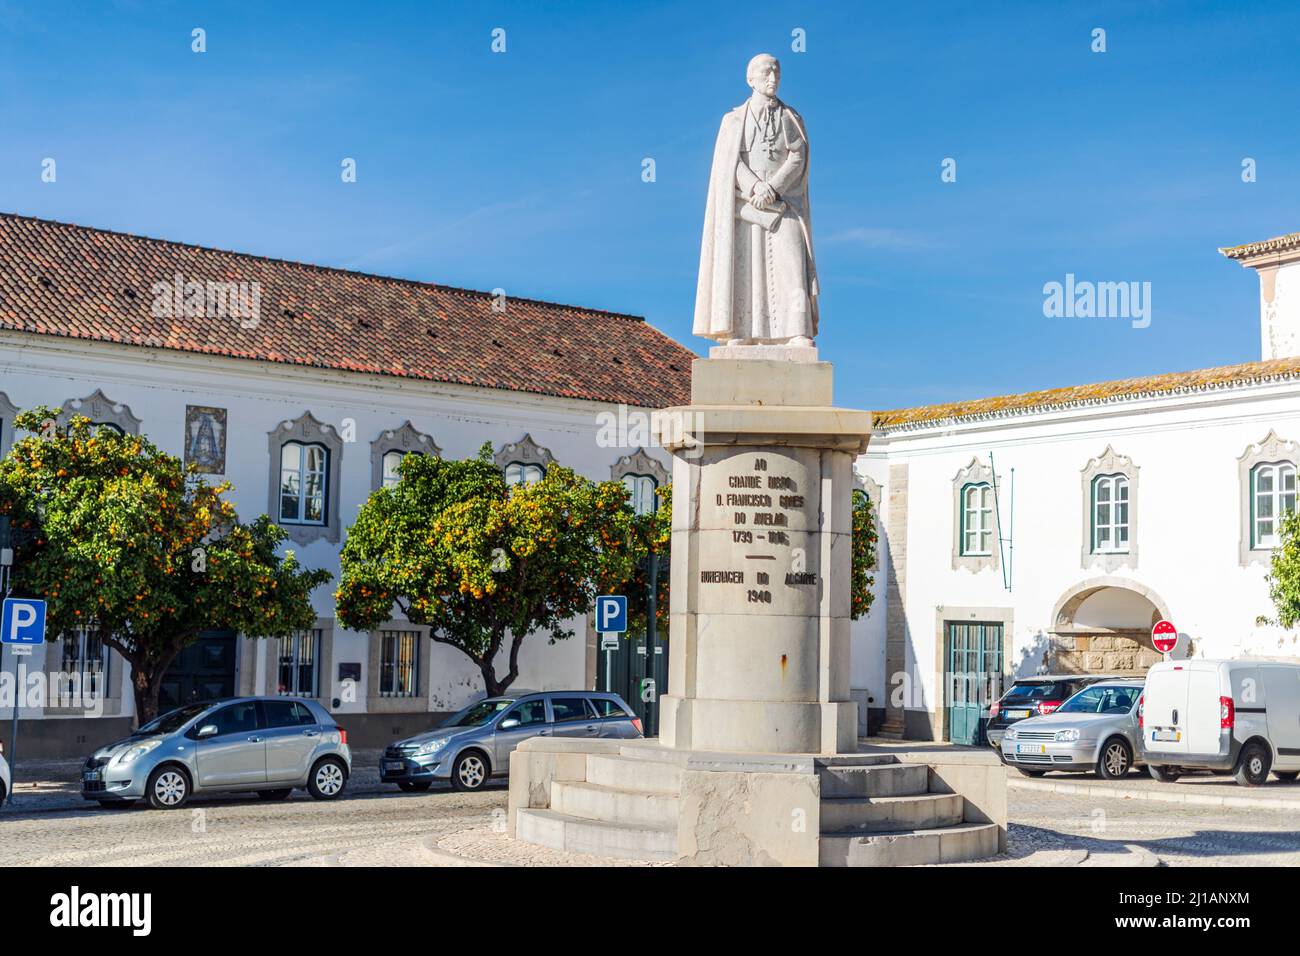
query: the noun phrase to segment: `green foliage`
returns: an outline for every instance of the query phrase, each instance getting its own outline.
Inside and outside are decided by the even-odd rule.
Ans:
[[[1295,627],[1300,621],[1300,513],[1290,511],[1283,514],[1279,520],[1279,531],[1280,545],[1272,552],[1270,573],[1267,578],[1270,596],[1277,615],[1276,620],[1261,616],[1256,621],[1260,624],[1278,624],[1287,629]]]
[[[851,572],[852,619],[856,620],[866,615],[870,610],[873,600],[874,571],[877,566],[878,537],[877,519],[872,501],[865,492],[855,489],[853,493],[852,545]]]
[[[15,426],[27,433],[0,463],[0,514],[10,514],[17,536],[15,591],[47,600],[47,629],[53,636],[83,627],[97,628],[104,642],[131,663],[138,719],[143,722],[156,712],[159,681],[178,653],[204,630],[230,628],[252,637],[279,637],[313,625],[316,617],[309,600],[311,590],[331,579],[328,571],[302,569],[291,550],[282,558],[275,553],[286,534],[263,515],[251,524],[240,524],[232,504],[224,498],[230,483],[212,486],[142,436],[124,435],[77,415],[64,429],[53,426],[58,410],[41,407],[17,415]]]
[[[369,631],[390,619],[394,605],[413,623],[430,627],[432,640],[458,648],[478,666],[489,695],[501,694],[518,676],[518,649],[532,631],[549,630],[552,642],[572,636],[566,622],[589,611],[604,582],[628,579],[636,559],[634,518],[621,482],[595,483],[553,463],[540,481],[510,487],[492,461],[490,445],[484,445],[477,458],[459,461],[414,455],[404,456],[397,485],[374,492],[361,509],[341,554],[342,576],[336,595],[338,619],[349,628]],[[497,655],[508,647],[507,673],[497,676]]]

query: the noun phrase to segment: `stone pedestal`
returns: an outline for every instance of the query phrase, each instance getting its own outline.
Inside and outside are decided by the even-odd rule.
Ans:
[[[659,441],[674,453],[669,689],[661,699],[659,740],[531,738],[510,755],[509,834],[522,841],[599,856],[705,865],[885,866],[955,862],[987,857],[1006,847],[1005,770],[990,751],[956,753],[857,752],[856,705],[850,700],[851,463],[869,441],[870,413],[833,408],[831,365],[817,361],[812,348],[774,358],[772,348],[718,349],[692,366],[692,404],[660,414]]]
[[[658,440],[674,454],[669,687],[660,704],[660,742],[673,749],[762,753],[847,753],[856,749],[856,707],[849,694],[852,462],[866,447],[870,432],[870,413],[833,408],[831,364],[814,361],[773,360],[752,349],[725,352],[756,357],[696,359],[692,369],[692,405],[665,411]]]

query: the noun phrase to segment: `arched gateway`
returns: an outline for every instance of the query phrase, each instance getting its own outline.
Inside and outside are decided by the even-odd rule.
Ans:
[[[1057,602],[1052,617],[1051,640],[1046,667],[1050,673],[1083,673],[1129,675],[1144,675],[1149,667],[1162,659],[1151,643],[1151,627],[1157,620],[1169,618],[1168,605],[1150,589],[1127,578],[1099,576],[1068,589]]]

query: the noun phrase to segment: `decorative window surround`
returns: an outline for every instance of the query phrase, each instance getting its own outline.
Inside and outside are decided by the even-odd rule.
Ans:
[[[14,418],[20,410],[12,404],[5,393],[0,392],[0,458],[7,454],[12,445],[15,434]]]
[[[1252,472],[1257,465],[1268,463],[1289,463],[1295,466],[1300,464],[1300,446],[1295,442],[1281,439],[1272,430],[1257,444],[1249,445],[1238,460],[1240,521],[1239,564],[1243,567],[1253,564],[1267,564],[1271,561],[1272,547],[1254,547],[1252,498],[1253,494]]]
[[[632,454],[620,457],[611,467],[611,480],[620,481],[625,477],[631,475],[644,475],[652,477],[655,481],[657,487],[663,487],[671,482],[671,476],[661,463],[649,455],[642,447]]]
[[[1110,572],[1125,566],[1136,569],[1138,565],[1139,468],[1127,456],[1118,455],[1109,444],[1102,454],[1088,462],[1081,472],[1082,524],[1081,568]],[[1128,550],[1123,552],[1097,552],[1093,550],[1094,532],[1093,483],[1097,477],[1121,475],[1128,479]]]
[[[390,621],[379,629],[369,632],[366,712],[373,714],[426,712],[430,709],[428,691],[428,660],[432,658],[431,643],[426,636],[429,629],[412,625],[405,621]],[[414,671],[416,684],[413,696],[380,695],[384,635],[398,632],[415,634],[415,652]]]
[[[989,466],[977,458],[973,458],[966,467],[958,471],[953,480],[954,522],[952,540],[951,566],[953,570],[965,569],[975,573],[985,570],[1000,568],[1000,527],[996,502],[993,507],[991,548],[989,554],[964,554],[962,549],[964,496],[965,489],[973,485],[987,484],[993,496],[996,484],[993,473]]]
[[[317,683],[317,695],[311,699],[317,700],[328,709],[333,699],[341,696],[341,688],[334,672],[333,643],[334,618],[317,617],[314,627],[306,629],[309,633],[317,630],[320,634],[319,645],[316,649]],[[280,643],[278,638],[257,639],[263,659],[263,671],[265,683],[265,695],[276,695],[278,691],[279,649]],[[255,664],[250,660],[250,671],[256,671]],[[247,695],[253,695],[251,689]]]
[[[639,448],[635,453],[620,457],[611,467],[611,480],[620,481],[627,487],[632,498],[633,509],[639,514],[648,514],[658,509],[658,498],[652,491],[647,495],[645,506],[639,508],[637,503],[638,489],[634,486],[640,484],[643,491],[645,486],[636,479],[648,479],[653,485],[656,491],[666,485],[670,480],[669,473],[659,462],[647,454],[643,448]]]
[[[66,426],[74,415],[84,416],[95,423],[116,425],[124,434],[139,435],[141,422],[127,405],[116,402],[106,396],[102,390],[97,389],[94,393],[82,399],[71,399],[64,402],[56,421],[61,426]]]
[[[288,442],[323,445],[327,451],[324,515],[325,524],[306,524],[284,523],[280,525],[288,534],[289,540],[304,546],[322,538],[331,543],[338,543],[341,537],[339,515],[341,459],[344,443],[334,428],[318,420],[307,410],[297,419],[283,421],[268,433],[269,462],[269,491],[267,512],[279,525],[281,468],[281,448]]]
[[[397,429],[383,431],[371,444],[371,490],[377,490],[383,486],[383,461],[386,454],[392,451],[398,451],[404,454],[414,452],[437,457],[441,457],[441,450],[431,437],[416,430],[409,420]]]
[[[540,467],[544,471],[555,460],[551,451],[538,445],[527,432],[519,442],[505,444],[496,454],[494,458],[497,467],[504,473],[511,464]]]

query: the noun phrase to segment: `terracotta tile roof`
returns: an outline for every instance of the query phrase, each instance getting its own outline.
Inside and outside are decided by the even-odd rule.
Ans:
[[[1207,369],[1142,377],[973,400],[878,412],[873,415],[874,427],[882,431],[896,430],[963,421],[1004,417],[1009,415],[1075,406],[1103,404],[1123,400],[1211,390],[1239,385],[1300,379],[1300,357],[1253,362]]]
[[[315,367],[649,407],[688,404],[691,352],[635,316],[511,297],[504,312],[494,312],[492,294],[354,272],[0,213],[0,329]],[[156,316],[154,284],[172,283],[177,272],[187,281],[260,283],[260,314],[256,323],[231,316]]]
[[[1266,240],[1230,247],[1221,247],[1218,251],[1226,257],[1237,260],[1249,259],[1259,256],[1277,254],[1290,253],[1300,249],[1300,233],[1293,233]]]

